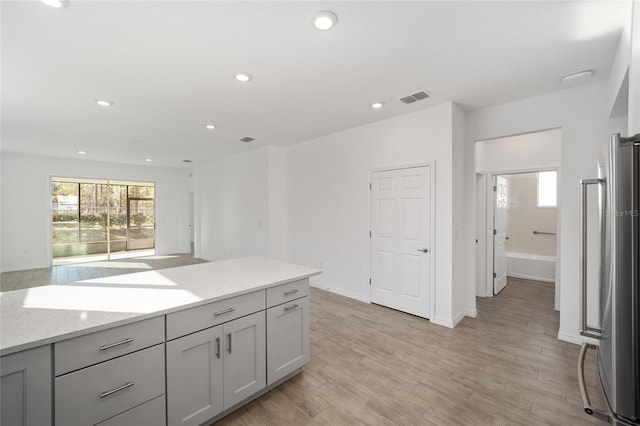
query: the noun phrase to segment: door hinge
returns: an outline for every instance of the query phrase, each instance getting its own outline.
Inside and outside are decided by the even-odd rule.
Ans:
[[[370,182],[369,184],[369,188],[371,191],[372,187],[372,185]]]
[[[497,192],[497,186],[494,185],[493,187],[493,191],[496,192]]]
[[[493,276],[494,279],[497,278],[497,275],[494,271]]]
[[[493,235],[497,235],[497,231],[495,228],[493,231]]]
[[[372,231],[370,231],[369,233],[370,239],[372,236]]]
[[[372,279],[370,277],[369,281],[369,285],[373,284],[372,283]]]

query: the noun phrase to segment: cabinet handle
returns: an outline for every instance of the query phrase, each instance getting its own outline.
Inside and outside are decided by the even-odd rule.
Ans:
[[[219,316],[225,314],[230,313],[235,311],[235,308],[228,308],[222,311],[216,312],[215,311],[214,316]]]
[[[288,296],[296,293],[300,290],[297,289],[292,289],[294,290],[286,291],[284,292],[284,296]]]
[[[221,357],[221,341],[220,337],[217,337],[216,340],[216,355],[218,359]]]
[[[134,382],[127,382],[127,383],[121,386],[111,390],[101,393],[99,397],[104,398],[111,395],[128,388],[134,386]]]
[[[228,336],[228,353],[231,354],[232,352],[232,333],[228,333],[227,338]]]
[[[298,304],[294,304],[294,305],[287,307],[284,308],[285,313],[286,312],[297,308],[300,306]]]
[[[135,340],[132,338],[126,338],[124,340],[110,344],[104,345],[99,348],[99,351],[103,351],[122,345],[133,342]]]

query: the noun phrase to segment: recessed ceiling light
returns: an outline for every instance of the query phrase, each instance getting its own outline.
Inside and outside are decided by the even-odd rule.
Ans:
[[[252,75],[248,73],[238,73],[234,75],[234,77],[235,79],[241,82],[247,82],[251,80],[252,80]]]
[[[150,158],[145,158],[145,161],[147,162],[151,162],[154,161]]]
[[[76,152],[80,155],[85,155],[86,153],[86,151],[80,150],[79,150]]]
[[[315,13],[312,20],[313,26],[317,29],[323,31],[328,30],[335,26],[337,22],[337,16],[334,12],[327,10],[323,10],[325,11],[320,11]]]
[[[383,107],[384,105],[384,103],[382,102],[376,102],[369,105],[374,109],[379,109]]]
[[[206,123],[205,128],[210,129],[215,129],[216,127],[215,125],[211,124],[207,124]]]
[[[112,106],[113,104],[114,103],[106,100],[96,100],[96,103],[101,106],[108,107]]]
[[[68,5],[66,0],[40,0],[42,3],[48,6],[56,8],[62,8],[67,6]]]

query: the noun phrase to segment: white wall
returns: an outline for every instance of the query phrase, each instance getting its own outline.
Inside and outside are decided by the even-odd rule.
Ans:
[[[452,258],[453,275],[452,280],[453,325],[457,324],[465,316],[475,317],[477,313],[475,306],[475,290],[468,285],[474,281],[475,269],[471,270],[465,269],[468,259],[466,236],[475,234],[475,223],[470,226],[465,222],[465,200],[462,195],[467,191],[465,177],[467,168],[472,167],[470,159],[465,155],[466,119],[465,112],[457,105],[453,103],[452,114],[452,169],[453,179],[452,183],[453,197],[452,213],[453,217],[453,231],[451,236],[453,245]],[[471,182],[472,187],[476,184]]]
[[[556,233],[557,220],[557,207],[537,207],[537,189],[538,180],[536,174],[528,174],[508,175],[508,206],[507,210],[508,220],[507,232],[510,238],[506,245],[508,252],[515,252],[551,256],[556,256],[556,235],[533,234],[533,230]]]
[[[608,141],[611,133],[624,132],[627,126],[626,117],[609,119],[609,85],[604,82],[564,90],[476,111],[467,114],[467,149],[473,152],[476,141],[538,131],[542,129],[561,128],[562,134],[561,169],[562,175],[559,193],[560,236],[560,250],[559,257],[561,262],[560,281],[560,327],[559,338],[577,343],[583,340],[578,333],[579,322],[578,281],[579,213],[580,207],[578,183],[580,179],[596,176],[596,155],[601,145]],[[475,223],[475,195],[469,190],[466,197],[467,224]],[[473,188],[475,168],[470,167],[467,171],[468,188]],[[467,266],[475,271],[475,255]],[[473,236],[468,236],[471,245]]]
[[[554,129],[545,131],[498,138],[479,142],[475,144],[476,160],[476,170],[484,172],[501,172],[555,168],[560,166],[561,160],[561,129]]]
[[[286,164],[286,152],[285,148],[273,146],[268,147],[269,168],[268,172],[269,186],[268,212],[269,218],[269,240],[268,251],[270,257],[278,259],[284,259],[284,245],[286,224],[288,220],[288,200],[286,192],[285,174]]]
[[[370,301],[369,181],[371,169],[430,162],[435,162],[436,202],[435,224],[436,232],[433,264],[435,268],[435,312],[430,313],[433,322],[451,326],[456,315],[452,307],[453,233],[452,115],[457,108],[451,102],[416,112],[344,131],[287,147],[286,190],[288,202],[285,254],[288,260],[313,267],[322,267],[323,274],[314,278],[314,285],[360,300]]]
[[[263,147],[201,165],[196,176],[196,193],[199,200],[197,207],[200,211],[200,257],[211,261],[253,255],[261,255],[265,256],[269,254],[269,147]]]
[[[175,169],[122,165],[89,161],[27,155],[2,152],[1,157],[1,183],[2,271],[6,271],[47,267],[51,265],[50,186],[50,176],[154,182],[156,186],[156,252],[161,254],[190,252],[190,240],[188,224],[188,194],[185,172],[180,169]]]

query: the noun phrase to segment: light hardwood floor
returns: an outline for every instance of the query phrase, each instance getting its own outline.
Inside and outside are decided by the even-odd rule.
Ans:
[[[491,298],[477,298],[479,314],[476,319],[466,318],[453,330],[438,326],[419,318],[379,306],[363,303],[313,288],[311,303],[311,360],[303,373],[221,420],[216,425],[431,425],[562,425],[607,424],[583,413],[577,382],[576,364],[580,347],[557,340],[559,316],[553,309],[553,284],[511,278],[508,285],[499,296]],[[595,386],[595,357],[590,353],[587,380],[593,394]]]
[[[216,423],[220,426],[287,425],[568,425],[607,424],[583,413],[577,382],[576,364],[580,347],[557,340],[559,314],[553,310],[553,284],[509,278],[509,285],[495,298],[477,298],[478,318],[466,318],[453,330],[432,324],[426,320],[379,306],[360,302],[318,289],[311,289],[311,361],[301,374]],[[2,273],[0,289],[7,290],[204,262],[190,255],[172,255],[53,267],[39,270]],[[590,352],[587,378],[592,395],[595,391],[595,358]],[[593,398],[602,406],[601,398]]]
[[[53,284],[61,284],[88,279],[97,278],[171,267],[207,262],[190,254],[173,254],[171,255],[156,255],[106,261],[101,261],[63,265],[36,269],[7,272],[3,272],[0,277],[0,292]]]

